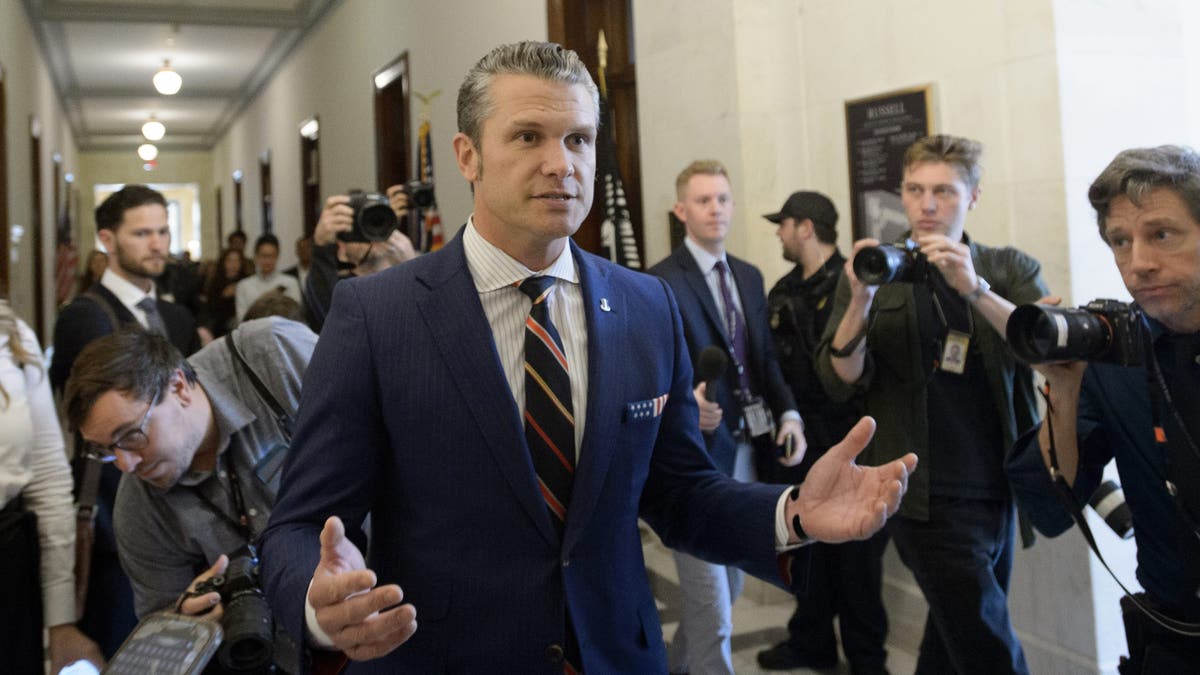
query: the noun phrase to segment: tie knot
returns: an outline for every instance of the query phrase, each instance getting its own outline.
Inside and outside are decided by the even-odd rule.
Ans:
[[[714,269],[723,277],[725,276],[727,268],[724,260],[717,260],[714,265]]]
[[[554,284],[556,278],[546,275],[529,277],[522,281],[519,287],[521,291],[531,299],[534,305],[541,303],[545,298]]]
[[[154,298],[146,296],[135,305],[144,312],[148,314],[157,314],[157,309],[156,302]]]

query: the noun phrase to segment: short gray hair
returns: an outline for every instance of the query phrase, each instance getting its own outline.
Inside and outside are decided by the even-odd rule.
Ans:
[[[1173,190],[1186,204],[1193,219],[1200,224],[1200,157],[1195,150],[1184,146],[1165,145],[1157,147],[1128,149],[1119,153],[1089,187],[1088,198],[1097,215],[1097,221],[1101,237],[1106,239],[1107,220],[1113,199],[1124,196],[1135,206],[1141,206],[1141,200],[1151,191],[1161,187]]]
[[[590,95],[599,116],[599,92],[584,63],[575,52],[555,43],[526,41],[498,46],[480,59],[468,73],[459,90],[457,104],[458,130],[468,136],[476,148],[480,148],[480,135],[483,122],[490,114],[494,104],[490,96],[490,87],[495,76],[503,74],[529,75],[549,81],[583,85]]]

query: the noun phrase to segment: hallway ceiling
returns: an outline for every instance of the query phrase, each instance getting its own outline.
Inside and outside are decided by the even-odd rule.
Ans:
[[[166,127],[166,137],[154,143],[162,150],[209,150],[318,20],[341,0],[23,0],[40,48],[81,151],[134,150],[144,141],[140,128],[153,112]],[[158,94],[150,80],[166,58],[183,79],[182,89],[172,97]]]

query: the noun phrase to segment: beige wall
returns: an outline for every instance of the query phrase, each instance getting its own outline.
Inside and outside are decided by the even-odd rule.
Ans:
[[[432,106],[436,190],[448,238],[464,223],[471,210],[469,190],[457,171],[450,142],[456,130],[455,97],[463,76],[472,64],[496,43],[547,37],[546,4],[540,0],[513,0],[485,3],[463,0],[428,2],[381,0],[347,0],[330,13],[288,60],[256,100],[240,116],[214,150],[213,180],[222,187],[227,232],[234,222],[231,173],[237,168],[245,172],[243,221],[251,240],[261,232],[258,156],[265,150],[271,150],[276,232],[282,242],[290,242],[302,233],[298,129],[301,122],[314,114],[319,115],[322,195],[337,194],[353,187],[374,189],[375,173],[372,74],[408,49],[412,91],[426,93],[443,90]],[[281,246],[281,267],[295,262],[291,245]],[[419,101],[414,95],[412,138],[415,146]]]
[[[62,156],[62,174],[77,171],[74,139],[61,109],[21,3],[0,1],[0,64],[3,68],[7,103],[7,128],[0,131],[6,135],[8,154],[8,185],[0,185],[0,190],[7,190],[9,205],[9,222],[4,224],[4,233],[18,225],[25,229],[25,234],[10,261],[10,300],[18,315],[33,325],[34,283],[40,283],[44,289],[44,309],[47,319],[46,336],[52,327],[54,315],[54,292],[55,210],[53,202],[53,165],[51,159],[56,152]],[[39,120],[41,144],[42,223],[32,223],[32,185],[30,147],[30,118]],[[34,280],[32,238],[32,227],[41,227],[43,234],[44,277]]]

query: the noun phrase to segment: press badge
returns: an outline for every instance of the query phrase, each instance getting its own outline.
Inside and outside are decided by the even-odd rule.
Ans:
[[[952,329],[947,332],[944,344],[940,365],[941,370],[960,375],[965,371],[967,351],[969,346],[970,335]]]
[[[749,437],[753,438],[772,433],[773,423],[771,415],[761,397],[753,397],[742,407],[743,419],[745,420],[746,428]]]

